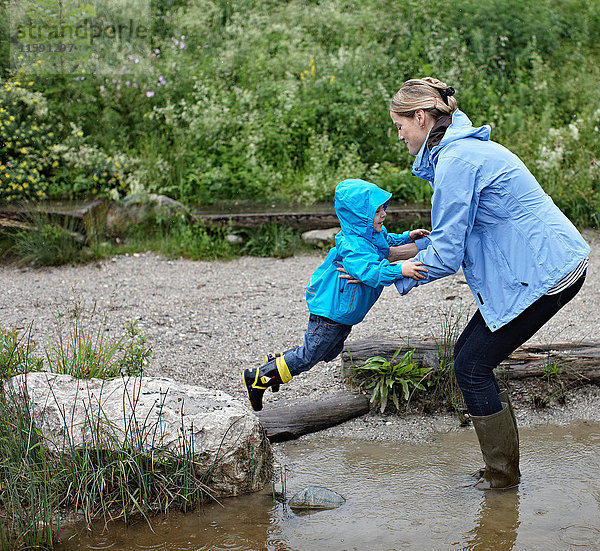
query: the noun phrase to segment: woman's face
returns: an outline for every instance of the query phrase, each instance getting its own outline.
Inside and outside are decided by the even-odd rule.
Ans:
[[[398,130],[398,137],[401,142],[404,141],[407,145],[409,154],[415,156],[421,148],[425,140],[430,129],[428,122],[428,118],[423,110],[417,110],[412,117],[402,116],[393,112],[389,112],[394,124]]]

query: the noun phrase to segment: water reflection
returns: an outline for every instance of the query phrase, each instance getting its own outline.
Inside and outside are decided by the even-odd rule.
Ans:
[[[484,492],[481,501],[476,520],[476,526],[467,533],[464,551],[494,549],[494,551],[511,551],[514,547],[517,538],[519,523],[519,496],[518,487],[502,491],[492,491]]]

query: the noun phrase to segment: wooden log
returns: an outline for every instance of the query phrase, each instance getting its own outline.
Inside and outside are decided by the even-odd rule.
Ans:
[[[369,412],[370,407],[369,400],[366,396],[358,394],[341,392],[316,400],[308,398],[300,399],[288,404],[272,406],[266,403],[266,408],[257,414],[266,431],[268,437],[271,442],[280,442],[295,439],[301,436],[331,427]]]
[[[265,212],[243,213],[206,213],[194,210],[194,216],[210,224],[220,226],[226,226],[230,224],[235,227],[244,228],[250,228],[259,226],[271,221],[281,225],[289,226],[302,232],[308,229],[323,229],[338,226],[339,222],[335,212]],[[421,225],[430,223],[430,209],[421,209],[389,209],[387,214],[394,223],[409,226],[416,223]]]
[[[107,201],[102,199],[96,199],[80,202],[58,202],[44,201],[12,205],[14,204],[0,205],[0,225],[7,227],[16,227],[24,229],[34,229],[36,217],[47,215],[51,220],[60,221],[60,223],[71,222],[68,226],[83,231],[89,236],[100,233],[106,222]]]
[[[600,342],[556,342],[547,344],[535,343],[526,343],[509,356],[496,370],[497,376],[506,378],[521,379],[529,377],[543,377],[548,366],[555,364],[559,367],[560,376],[568,380],[577,380],[590,383],[600,384]],[[439,364],[437,360],[439,347],[444,345],[442,339],[419,340],[415,339],[381,339],[374,337],[347,342],[345,350],[342,355],[342,362],[345,372],[349,372],[353,365],[358,366],[363,365],[368,358],[379,355],[389,360],[399,348],[404,350],[415,349],[414,357],[417,362],[426,367],[437,368]]]

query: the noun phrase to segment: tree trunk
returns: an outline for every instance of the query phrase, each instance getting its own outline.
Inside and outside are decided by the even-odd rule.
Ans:
[[[271,442],[280,442],[294,439],[303,435],[328,428],[369,412],[369,399],[363,395],[352,393],[337,393],[318,400],[307,398],[296,401],[292,404],[273,406],[265,404],[266,408],[257,414],[266,431],[268,437]]]

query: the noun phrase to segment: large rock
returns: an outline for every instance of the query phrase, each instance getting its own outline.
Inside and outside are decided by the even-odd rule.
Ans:
[[[253,413],[224,392],[180,383],[167,378],[135,377],[106,381],[98,379],[82,380],[66,375],[46,373],[30,373],[11,378],[12,388],[21,388],[25,381],[33,407],[35,421],[51,451],[61,453],[97,441],[121,444],[125,438],[141,438],[142,446],[148,449],[163,446],[170,450],[179,451],[185,438],[188,444],[193,442],[193,453],[202,470],[214,468],[208,483],[216,496],[232,496],[261,489],[271,476],[273,456],[271,448],[261,424]],[[99,438],[92,425],[99,426]]]
[[[307,231],[302,234],[302,239],[307,243],[314,245],[321,246],[325,246],[330,245],[333,243],[335,236],[342,229],[339,227],[334,227],[326,229],[318,229]]]
[[[163,219],[179,216],[185,219],[191,216],[189,210],[181,203],[166,196],[154,194],[136,194],[117,202],[111,202],[108,206],[106,216],[106,228],[113,233],[122,233],[128,226],[141,223],[150,217],[160,217]]]

